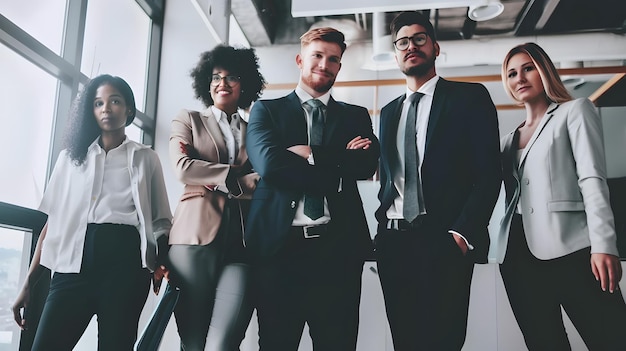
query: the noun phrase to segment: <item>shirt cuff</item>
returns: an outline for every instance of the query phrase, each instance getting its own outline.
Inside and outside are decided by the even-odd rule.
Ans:
[[[451,230],[447,231],[451,234],[456,235],[462,238],[465,242],[469,250],[473,250],[474,248],[468,241],[464,236],[457,232],[453,230]]]

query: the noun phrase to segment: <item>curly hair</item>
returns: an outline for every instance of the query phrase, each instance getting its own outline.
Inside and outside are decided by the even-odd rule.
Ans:
[[[192,86],[196,97],[207,107],[215,104],[210,93],[210,83],[214,68],[221,68],[227,70],[232,74],[241,77],[241,94],[238,101],[238,106],[244,109],[249,107],[252,102],[258,100],[265,86],[266,81],[259,71],[258,59],[253,48],[237,48],[220,44],[210,51],[203,52],[197,64],[191,71],[190,75],[193,80]]]
[[[82,165],[85,161],[88,149],[91,144],[101,133],[101,130],[95,118],[93,106],[97,89],[104,85],[110,85],[119,91],[122,95],[128,108],[131,110],[126,122],[126,126],[130,125],[134,119],[136,114],[136,109],[134,95],[132,90],[126,81],[120,77],[104,74],[96,77],[90,80],[76,97],[71,110],[65,136],[65,144],[71,159],[77,165]]]

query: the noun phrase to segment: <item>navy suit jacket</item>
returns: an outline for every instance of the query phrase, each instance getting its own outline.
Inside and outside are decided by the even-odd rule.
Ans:
[[[294,92],[278,99],[257,101],[251,109],[246,139],[247,152],[254,169],[261,177],[252,198],[250,211],[246,225],[245,236],[245,246],[258,256],[265,257],[275,254],[285,244],[299,202],[306,193],[326,196],[334,230],[332,235],[337,245],[330,245],[342,255],[362,259],[371,254],[373,247],[356,181],[371,177],[376,171],[379,153],[379,143],[373,132],[370,115],[365,108],[336,101],[331,97],[327,106],[323,145],[312,147],[315,165],[310,165],[306,159],[286,149],[293,145],[308,145],[306,116],[298,97]],[[358,136],[371,139],[372,143],[367,150],[346,150],[347,142]]]
[[[489,248],[489,236],[487,228],[501,185],[501,165],[499,157],[499,136],[497,112],[488,92],[483,85],[473,83],[451,82],[440,78],[435,89],[427,130],[425,149],[421,169],[421,178],[426,208],[430,223],[444,235],[451,229],[464,236],[475,249],[467,253],[476,262],[487,262],[487,255]],[[385,106],[381,111],[380,135],[381,141],[380,170],[380,180],[381,186],[378,196],[381,204],[376,213],[380,231],[386,224],[386,212],[398,194],[393,182],[393,174],[399,161],[396,140],[399,119],[405,95],[402,95]]]

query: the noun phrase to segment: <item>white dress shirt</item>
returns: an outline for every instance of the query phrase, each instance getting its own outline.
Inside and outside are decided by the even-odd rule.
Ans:
[[[410,103],[409,98],[414,92],[406,88],[406,98],[403,105],[398,127],[396,144],[399,152],[399,166],[398,170],[394,175],[394,183],[399,195],[390,206],[386,213],[389,219],[403,219],[403,201],[405,173],[404,146],[404,139],[407,116]],[[417,108],[416,129],[417,155],[419,163],[418,171],[421,179],[421,166],[424,154],[427,128],[435,89],[439,76],[435,76],[420,87],[417,92],[424,94],[420,100]],[[428,211],[428,205],[424,204],[426,211]]]
[[[328,207],[327,199],[324,197],[324,215],[316,220],[313,220],[304,214],[304,196],[299,202],[294,219],[292,223],[293,226],[307,226],[324,224],[330,222],[330,213]],[[300,99],[301,104],[303,104],[307,101],[314,98],[298,85],[295,90],[295,92]],[[310,141],[310,132],[312,124],[312,118],[307,110],[303,108],[307,121],[307,126],[309,138]],[[330,92],[327,93],[317,98],[319,100],[327,107],[330,99]],[[310,164],[314,165],[314,155],[311,155],[308,160]]]
[[[127,153],[126,146],[129,139],[125,139],[123,143],[117,147],[107,152],[101,148],[99,144],[93,145],[96,151],[94,181],[89,209],[88,223],[105,223],[122,224],[136,226],[140,223],[132,196],[130,173],[128,166]]]
[[[243,110],[239,109],[236,113],[232,114],[230,124],[226,113],[213,105],[210,107],[220,128],[227,147],[229,164],[233,165],[237,157],[237,156],[242,137],[241,130],[241,116],[243,116]],[[224,185],[219,185],[214,189],[229,194],[229,189]]]

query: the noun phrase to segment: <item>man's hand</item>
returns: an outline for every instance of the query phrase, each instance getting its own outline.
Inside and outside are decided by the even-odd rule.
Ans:
[[[463,238],[459,235],[455,234],[451,234],[453,237],[456,243],[464,255],[466,255],[468,250],[468,248],[467,244]]]
[[[620,261],[618,257],[613,255],[600,253],[591,254],[590,262],[592,271],[597,281],[600,281],[601,287],[603,291],[609,290],[610,294],[619,288],[619,282],[622,276],[622,269]]]
[[[358,136],[353,139],[347,144],[346,149],[361,149],[365,150],[368,149],[371,143],[371,140],[367,138],[363,138],[360,136]]]
[[[286,149],[306,159],[308,159],[312,152],[312,150],[310,146],[306,145],[295,145],[288,148]]]

